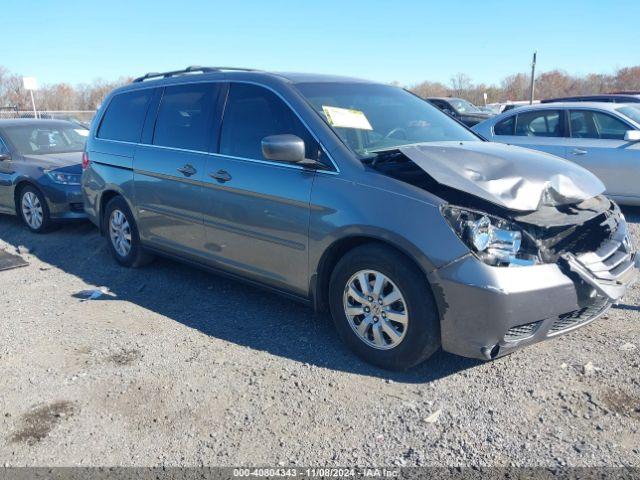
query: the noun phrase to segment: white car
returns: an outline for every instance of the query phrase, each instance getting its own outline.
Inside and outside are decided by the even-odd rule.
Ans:
[[[640,205],[640,108],[635,104],[622,104],[587,102],[564,102],[525,106],[509,111],[480,123],[471,129],[488,140],[543,151],[574,162],[593,172],[604,182],[608,195],[621,204]]]

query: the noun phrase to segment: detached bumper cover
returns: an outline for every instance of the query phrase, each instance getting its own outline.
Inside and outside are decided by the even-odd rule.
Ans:
[[[583,281],[591,286],[602,296],[607,298],[614,303],[624,295],[627,289],[636,279],[638,259],[636,254],[633,250],[626,223],[622,222],[612,238],[603,243],[598,250],[576,256],[570,253],[565,253],[562,257],[571,271],[577,274]]]
[[[487,359],[506,354],[518,348],[560,335],[585,325],[598,318],[623,296],[638,276],[639,262],[628,236],[626,225],[623,221],[616,233],[596,251],[576,256],[568,253],[556,264],[547,264],[524,267],[493,267],[485,264],[470,254],[433,272],[430,277],[440,308],[442,346],[445,351],[468,357]]]

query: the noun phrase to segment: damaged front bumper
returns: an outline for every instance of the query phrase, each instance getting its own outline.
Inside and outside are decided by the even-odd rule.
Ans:
[[[626,222],[622,221],[612,236],[595,251],[581,254],[563,253],[557,263],[511,268],[489,266],[470,254],[432,272],[429,280],[435,291],[441,315],[441,334],[443,350],[471,358],[490,359],[507,354],[521,347],[563,334],[590,323],[606,312],[611,305],[619,301],[637,277],[640,263],[627,232]]]

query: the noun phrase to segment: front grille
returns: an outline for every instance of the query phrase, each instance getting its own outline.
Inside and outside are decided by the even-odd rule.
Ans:
[[[606,241],[595,251],[582,254],[576,257],[578,261],[592,273],[595,278],[602,281],[615,282],[623,282],[625,276],[634,268],[634,261],[631,244],[626,235],[621,238],[613,238]]]
[[[610,303],[603,299],[600,299],[592,305],[560,315],[554,322],[549,331],[550,334],[557,333],[590,321],[599,315],[610,306]]]
[[[84,204],[82,203],[71,203],[70,202],[69,207],[72,212],[76,212],[80,213],[84,212]]]
[[[538,321],[530,323],[513,327],[508,330],[504,337],[504,341],[513,341],[518,340],[532,336],[543,321]]]

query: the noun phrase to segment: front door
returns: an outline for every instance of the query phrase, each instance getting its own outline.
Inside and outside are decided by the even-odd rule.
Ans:
[[[15,206],[11,186],[13,182],[13,176],[14,170],[13,161],[10,157],[0,161],[0,212],[7,213],[11,213],[15,212]],[[0,136],[0,155],[10,155],[10,151]]]
[[[304,295],[308,294],[308,235],[310,212],[310,196],[315,173],[300,166],[266,160],[262,155],[261,142],[265,136],[280,134],[295,134],[305,141],[308,158],[318,159],[319,146],[291,109],[273,92],[263,87],[250,84],[232,83],[229,88],[221,129],[219,151],[211,156],[206,166],[204,204],[204,219],[206,235],[206,248],[211,259],[216,263],[231,271],[276,287]]]
[[[570,110],[570,131],[571,137],[568,141],[566,158],[588,169],[602,180],[606,187],[608,194],[621,200],[640,197],[640,144],[636,142],[628,142],[624,140],[625,132],[633,128],[621,120],[607,113],[599,111],[582,109]]]
[[[202,182],[205,177],[208,154],[212,139],[213,114],[219,89],[215,83],[198,83],[165,87],[155,119],[155,127],[148,144],[138,145],[134,159],[134,184],[140,234],[145,242],[177,253],[195,256],[202,255],[205,241],[203,221],[203,191]]]

